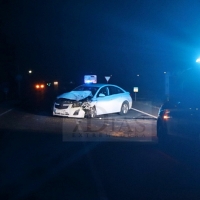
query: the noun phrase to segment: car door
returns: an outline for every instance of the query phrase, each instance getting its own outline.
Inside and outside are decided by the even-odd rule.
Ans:
[[[115,86],[109,86],[110,95],[111,107],[113,113],[120,112],[121,107],[124,100],[124,91],[123,91],[119,88]]]
[[[199,126],[199,120],[198,122],[199,117],[199,113],[198,110],[196,110],[195,106],[187,102],[182,101],[175,110],[170,113],[171,119],[171,128],[169,129],[172,134],[183,138],[194,139],[196,136],[197,138],[198,131],[197,127]]]
[[[186,138],[188,134],[188,133],[190,130],[191,122],[190,113],[191,111],[187,104],[186,105],[183,101],[183,103],[180,103],[178,107],[176,115],[177,117],[176,123],[174,124],[174,128],[176,131],[176,135],[180,137]]]
[[[191,107],[189,118],[189,130],[186,134],[187,137],[191,139],[196,139],[194,140],[198,139],[199,141],[200,137],[200,112],[199,107],[193,107],[192,109]]]
[[[200,107],[200,86],[199,88],[200,81],[199,77],[196,76],[196,74],[190,79],[185,80],[185,84],[183,85],[182,86],[182,90],[181,101],[183,109],[181,115],[179,123],[180,135],[180,136],[185,137],[189,139],[195,140],[198,138],[199,140],[200,126],[200,115],[199,111]]]
[[[184,130],[187,130],[185,134],[187,138],[192,139],[200,139],[200,121],[200,103],[200,99],[196,97],[193,97],[189,103],[188,107],[187,118],[185,121],[185,125],[186,123],[188,127]]]
[[[112,103],[111,98],[109,94],[109,90],[108,86],[105,86],[101,88],[97,94],[96,101],[96,107],[97,113],[98,115],[112,113]]]

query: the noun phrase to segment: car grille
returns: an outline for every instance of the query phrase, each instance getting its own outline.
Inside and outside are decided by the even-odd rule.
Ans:
[[[55,108],[60,109],[67,109],[67,108],[70,106],[68,105],[73,103],[73,101],[68,100],[60,98],[61,99],[57,99],[55,103]]]
[[[62,104],[58,105],[55,104],[55,108],[60,109],[66,109],[70,106],[63,106]]]

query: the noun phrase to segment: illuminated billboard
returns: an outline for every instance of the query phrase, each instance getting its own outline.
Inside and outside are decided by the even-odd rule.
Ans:
[[[84,83],[97,83],[97,76],[95,75],[85,75],[84,78]]]

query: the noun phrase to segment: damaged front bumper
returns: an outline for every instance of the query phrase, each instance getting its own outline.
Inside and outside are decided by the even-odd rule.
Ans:
[[[79,118],[84,118],[85,116],[85,111],[81,108],[83,107],[78,107],[72,108],[70,105],[68,108],[64,109],[59,109],[54,107],[53,111],[53,115],[62,116],[68,117]]]
[[[88,116],[89,114],[90,116],[91,104],[91,91],[72,91],[74,92],[65,93],[59,96],[55,102],[53,108],[53,115],[68,117],[79,118],[83,118]]]
[[[54,103],[53,114],[54,115],[67,117],[78,118],[90,117],[91,115],[91,110],[92,108],[90,103],[89,102],[85,102],[81,105],[83,106],[78,106],[74,107],[73,104],[68,105],[66,108],[56,108]]]

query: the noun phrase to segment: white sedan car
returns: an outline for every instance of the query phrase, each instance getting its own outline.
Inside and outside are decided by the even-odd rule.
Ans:
[[[71,91],[72,92],[65,93],[57,97],[53,107],[53,115],[64,116],[68,117],[81,118],[88,117],[93,118],[99,115],[114,113],[118,113],[122,115],[126,114],[132,106],[132,99],[129,93],[120,87],[115,85],[109,84],[83,84]]]

